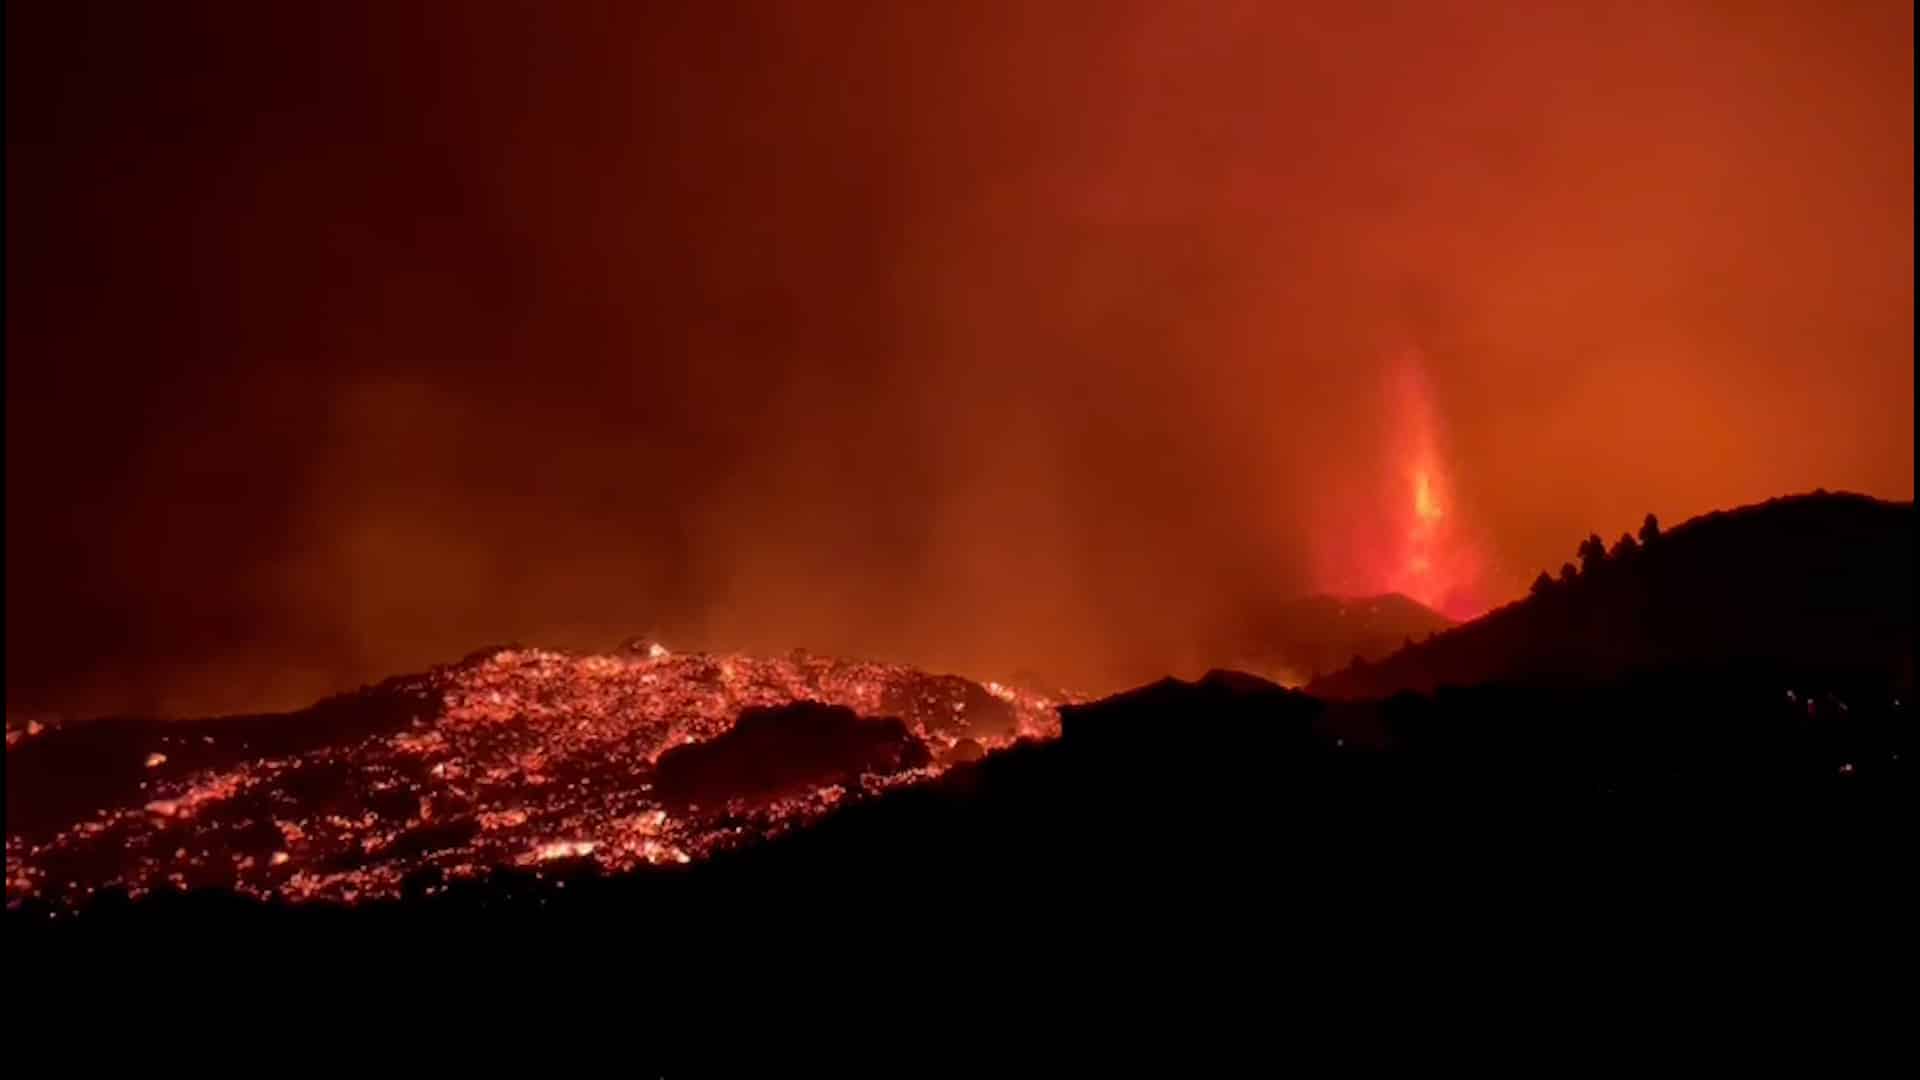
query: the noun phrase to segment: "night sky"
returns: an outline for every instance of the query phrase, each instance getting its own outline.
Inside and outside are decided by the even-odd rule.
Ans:
[[[1514,598],[1584,538],[1816,487],[1913,498],[1913,65],[1912,4],[1046,3],[124,3],[12,0],[6,5],[6,566],[8,709],[193,713],[285,707],[504,641],[588,649],[649,633],[680,647],[856,653],[992,677],[1025,668],[1098,686],[1201,665],[1249,613],[1308,590],[1404,591],[1462,615]]]

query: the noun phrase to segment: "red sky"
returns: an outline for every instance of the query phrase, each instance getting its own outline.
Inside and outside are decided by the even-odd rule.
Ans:
[[[9,708],[198,711],[284,706],[506,639],[584,648],[648,631],[695,646],[852,651],[989,674],[1023,667],[1099,682],[1196,662],[1251,609],[1307,589],[1402,587],[1463,610],[1512,597],[1586,536],[1816,487],[1913,497],[1913,64],[1911,4],[1448,4],[344,3],[319,6],[23,0],[7,5],[7,654]],[[1415,510],[1423,469],[1437,520]]]

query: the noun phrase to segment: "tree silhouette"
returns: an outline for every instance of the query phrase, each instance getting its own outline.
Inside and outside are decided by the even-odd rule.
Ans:
[[[1547,572],[1543,570],[1534,581],[1529,592],[1534,596],[1544,595],[1552,589],[1554,582]]]
[[[1609,553],[1609,559],[1616,561],[1622,561],[1629,560],[1638,555],[1640,546],[1630,533],[1623,533]]]
[[[1564,563],[1559,574],[1559,580],[1563,583],[1572,583],[1577,579],[1579,571],[1571,562]]]
[[[1651,546],[1660,538],[1660,527],[1657,517],[1649,512],[1645,517],[1639,533],[1640,542],[1644,545]]]
[[[1596,532],[1580,545],[1578,552],[1581,562],[1582,573],[1591,574],[1606,561],[1607,553],[1605,543]]]

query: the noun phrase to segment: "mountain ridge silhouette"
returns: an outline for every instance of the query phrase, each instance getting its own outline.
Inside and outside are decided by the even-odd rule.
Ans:
[[[1372,662],[1350,665],[1308,683],[1308,692],[1335,699],[1382,698],[1401,691],[1429,692],[1441,687],[1517,681],[1575,685],[1604,682],[1640,671],[1756,667],[1799,678],[1864,679],[1903,667],[1911,684],[1914,503],[1819,491],[1701,515],[1639,544],[1587,561],[1587,568],[1556,581],[1544,574],[1533,594]],[[1587,555],[1601,539],[1596,533],[1579,545]]]

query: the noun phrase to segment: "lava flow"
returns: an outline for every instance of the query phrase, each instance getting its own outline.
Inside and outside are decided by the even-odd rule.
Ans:
[[[9,802],[6,868],[9,906],[34,898],[77,905],[101,889],[225,888],[256,897],[350,901],[400,895],[411,881],[428,890],[502,866],[588,859],[611,871],[694,861],[725,847],[777,834],[852,797],[934,777],[949,766],[1020,739],[1058,734],[1057,697],[896,666],[795,655],[784,659],[670,653],[656,644],[615,656],[504,648],[283,716],[203,721],[26,725],[8,733]],[[48,816],[45,809],[65,772],[100,786],[94,797]],[[38,792],[15,791],[15,778],[50,777]]]

